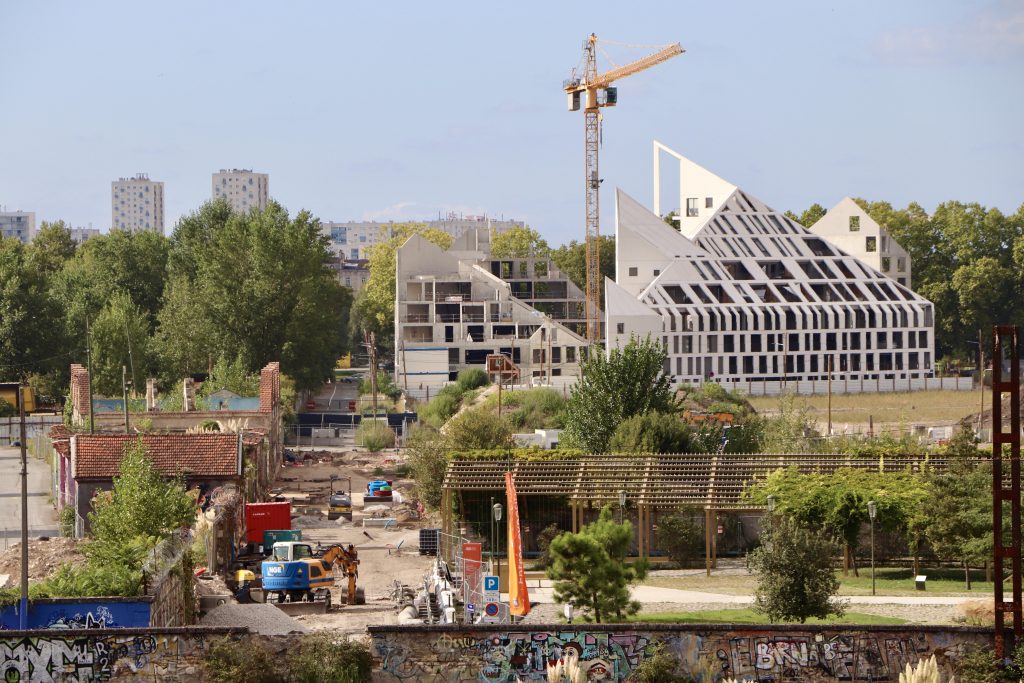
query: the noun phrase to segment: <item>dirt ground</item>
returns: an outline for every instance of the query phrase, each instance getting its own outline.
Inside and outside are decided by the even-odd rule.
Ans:
[[[366,605],[343,605],[342,577],[332,592],[332,607],[328,614],[296,616],[295,620],[312,630],[329,630],[363,637],[367,625],[397,623],[398,604],[386,597],[396,581],[409,586],[418,586],[431,566],[434,558],[418,555],[419,529],[440,527],[440,520],[435,516],[424,516],[409,502],[412,480],[397,478],[396,471],[404,466],[404,456],[394,451],[375,454],[337,450],[302,451],[303,465],[285,467],[277,483],[281,494],[293,501],[293,528],[303,528],[303,539],[324,544],[353,544],[358,551],[360,560],[358,586],[365,591]],[[351,478],[353,497],[353,520],[326,520],[326,509],[332,475]],[[367,482],[374,479],[391,479],[401,502],[364,504],[363,495]],[[399,523],[386,529],[374,526],[363,527],[363,518],[392,517]],[[348,482],[338,478],[336,490],[347,489]]]
[[[34,581],[46,579],[63,563],[78,564],[86,561],[80,549],[83,541],[75,538],[54,538],[29,540],[29,580]],[[21,550],[20,543],[14,543],[0,555],[0,575],[8,575],[7,586],[17,585],[20,581],[21,573]]]

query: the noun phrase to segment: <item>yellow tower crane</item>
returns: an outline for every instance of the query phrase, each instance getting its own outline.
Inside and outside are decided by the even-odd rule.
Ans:
[[[601,181],[598,174],[598,157],[601,134],[599,108],[617,105],[617,89],[611,85],[614,81],[650,68],[685,52],[679,43],[670,44],[647,56],[623,66],[611,69],[601,74],[597,74],[597,60],[598,38],[592,33],[583,44],[582,75],[575,68],[572,76],[564,82],[563,89],[567,93],[569,111],[577,111],[583,107],[585,118],[585,170],[586,228],[585,248],[586,260],[586,305],[587,339],[592,344],[600,340],[600,290],[601,284],[599,246],[600,227],[599,222],[599,188]]]

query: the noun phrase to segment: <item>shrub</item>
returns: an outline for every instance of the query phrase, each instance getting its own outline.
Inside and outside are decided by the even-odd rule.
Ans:
[[[664,641],[653,646],[653,653],[647,655],[639,665],[632,672],[626,680],[632,683],[686,683],[692,679],[682,676],[679,672],[679,660],[669,652]]]
[[[690,428],[674,415],[667,413],[649,412],[628,418],[618,425],[609,442],[609,452],[631,454],[638,453],[648,454],[653,453],[683,453],[690,452]]]
[[[461,404],[461,394],[448,391],[442,390],[425,406],[420,410],[420,418],[427,424],[435,428],[439,428],[445,424],[458,410]]]
[[[696,508],[687,508],[673,513],[659,520],[658,536],[660,545],[666,552],[670,559],[682,566],[698,557],[703,555],[704,545],[704,533],[703,526],[698,521],[701,515],[700,511]]]
[[[75,529],[76,515],[74,507],[70,505],[66,505],[61,510],[59,517],[59,528],[61,537],[75,537]]]
[[[416,426],[410,435],[407,445],[407,458],[415,484],[417,496],[427,507],[435,509],[441,504],[441,489],[448,462],[447,452],[450,446],[445,436],[428,426]]]
[[[477,368],[470,368],[462,370],[458,373],[456,382],[462,391],[472,390],[486,385],[490,383],[485,372]]]
[[[787,517],[777,516],[770,519],[767,527],[762,533],[762,545],[748,555],[749,566],[759,574],[754,609],[767,615],[771,622],[796,620],[803,624],[808,617],[827,618],[830,614],[843,615],[846,606],[833,599],[839,588],[839,582],[833,571],[832,559],[838,551],[837,545],[819,534],[802,528]]]
[[[260,645],[248,639],[240,639],[227,636],[212,642],[206,650],[203,661],[204,677],[213,683],[274,683],[283,679],[282,673],[277,670],[277,663],[268,651]]]
[[[366,420],[361,423],[357,431],[357,442],[362,444],[366,448],[372,452],[380,451],[385,448],[392,448],[395,444],[395,434],[386,424],[373,420]]]
[[[466,449],[484,449],[497,448],[510,445],[512,433],[511,427],[505,418],[483,408],[476,408],[462,412],[451,420],[444,429],[452,448],[457,450]]]
[[[566,400],[560,393],[552,389],[544,387],[507,393],[503,398],[503,407],[516,407],[508,415],[509,421],[515,428],[530,431],[537,429],[558,429],[564,427],[564,415]]]
[[[366,646],[356,641],[345,639],[335,641],[326,633],[321,633],[304,637],[288,658],[289,680],[298,683],[361,683],[369,680],[372,666],[372,655]]]
[[[11,417],[16,416],[17,412],[14,406],[3,398],[0,398],[0,417]]]

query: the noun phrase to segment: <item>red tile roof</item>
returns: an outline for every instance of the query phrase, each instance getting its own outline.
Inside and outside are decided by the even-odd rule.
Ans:
[[[141,438],[148,454],[153,460],[157,470],[166,475],[175,475],[181,472],[194,477],[219,477],[226,478],[240,476],[238,450],[240,437],[236,434],[187,434],[174,434],[117,435],[111,434],[79,434],[72,437],[72,450],[74,454],[73,476],[77,479],[109,479],[119,474],[119,465],[126,447]]]
[[[70,438],[72,434],[63,423],[51,427],[49,434],[52,446],[61,456],[68,457],[70,453]]]

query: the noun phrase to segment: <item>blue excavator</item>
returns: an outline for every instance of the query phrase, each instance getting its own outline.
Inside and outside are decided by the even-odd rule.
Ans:
[[[267,602],[326,602],[329,608],[331,600],[330,590],[335,584],[335,567],[339,568],[348,580],[344,591],[348,604],[358,604],[359,597],[356,585],[358,574],[358,554],[354,546],[350,544],[346,547],[339,545],[320,547],[315,551],[311,544],[298,541],[274,543],[270,559],[261,563],[262,587]]]

